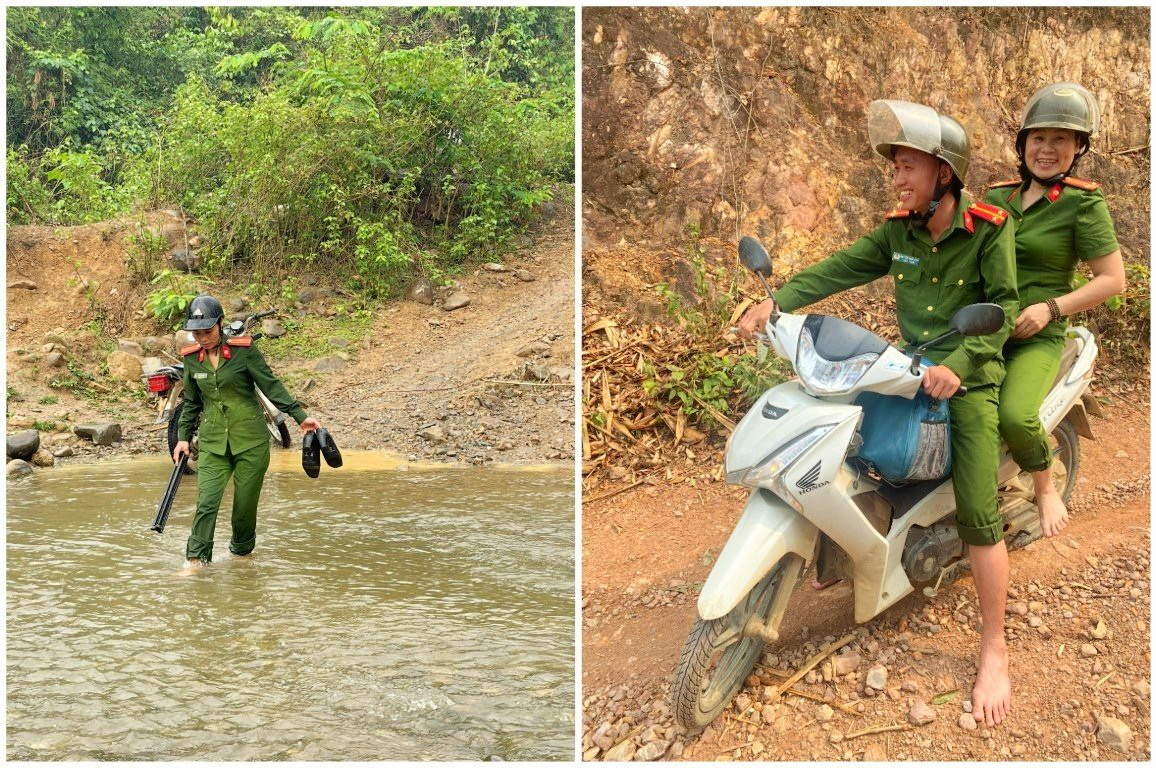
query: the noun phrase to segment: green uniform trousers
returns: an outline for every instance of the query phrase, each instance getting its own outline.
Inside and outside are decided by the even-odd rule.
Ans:
[[[983,546],[997,544],[1003,537],[1003,523],[998,504],[998,477],[1000,450],[1000,439],[998,419],[998,389],[994,384],[969,387],[966,395],[952,398],[949,402],[952,456],[952,473],[956,504],[956,525],[960,537],[966,544]]]
[[[1064,336],[1047,338],[1034,336],[1026,339],[1012,339],[1005,345],[1006,375],[1000,390],[999,405],[999,428],[1013,458],[1022,469],[1031,472],[1047,469],[1051,463],[1051,445],[1039,417],[1039,410],[1059,370],[1065,341]]]
[[[211,562],[217,514],[230,476],[234,477],[234,491],[232,507],[232,534],[229,550],[236,555],[247,555],[255,548],[257,507],[265,475],[270,462],[270,447],[267,441],[234,455],[228,446],[224,455],[201,451],[199,461],[198,501],[186,550],[186,558]]]

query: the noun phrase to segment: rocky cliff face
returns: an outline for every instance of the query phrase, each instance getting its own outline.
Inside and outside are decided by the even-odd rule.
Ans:
[[[1082,161],[1079,174],[1103,181],[1128,261],[1149,259],[1149,9],[797,8],[589,8],[583,12],[583,172],[585,235],[591,246],[640,239],[678,240],[691,230],[733,242],[740,233],[759,236],[786,266],[807,264],[865,232],[894,204],[884,161],[873,155],[867,143],[866,106],[874,98],[904,99],[928,104],[959,119],[970,132],[973,156],[967,189],[978,195],[990,181],[1015,177],[1014,135],[1025,100],[1042,84],[1064,80],[1082,83],[1099,97],[1104,119],[1093,153]]]

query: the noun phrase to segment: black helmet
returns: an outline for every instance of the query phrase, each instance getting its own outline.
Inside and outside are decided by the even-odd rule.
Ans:
[[[188,331],[209,329],[221,323],[224,317],[223,305],[215,298],[207,295],[199,295],[192,300],[187,309],[184,330]]]

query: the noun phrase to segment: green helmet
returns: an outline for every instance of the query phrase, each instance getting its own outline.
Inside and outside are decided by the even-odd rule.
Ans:
[[[1021,122],[1020,133],[1036,128],[1059,128],[1073,130],[1091,136],[1095,135],[1099,130],[1100,113],[1098,104],[1094,96],[1082,86],[1072,83],[1059,83],[1046,86],[1037,91],[1027,102]]]
[[[963,184],[970,162],[970,148],[967,133],[958,121],[927,106],[905,101],[889,100],[874,100],[868,106],[868,126],[870,143],[877,153],[890,160],[895,147],[905,146],[927,153],[948,163],[958,180]]]

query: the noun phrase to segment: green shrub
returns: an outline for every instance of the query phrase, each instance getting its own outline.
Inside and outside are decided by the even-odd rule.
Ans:
[[[189,304],[201,291],[197,282],[192,276],[179,274],[165,268],[151,282],[158,287],[149,294],[145,304],[146,310],[156,318],[166,321],[171,321],[181,318]]]

